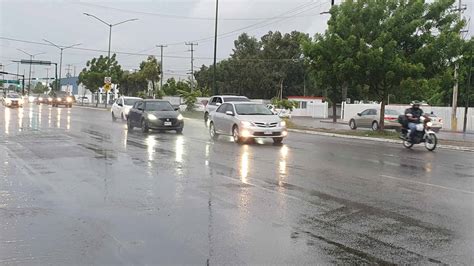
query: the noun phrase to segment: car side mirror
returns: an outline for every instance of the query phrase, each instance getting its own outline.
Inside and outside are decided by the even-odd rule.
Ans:
[[[216,106],[220,106],[222,104],[220,103],[216,103]]]
[[[175,107],[174,109],[175,111],[179,111],[181,109],[179,107]]]
[[[358,116],[361,116],[361,113],[357,113]]]
[[[143,111],[143,108],[136,108],[140,111]]]
[[[234,116],[234,113],[231,111],[226,111],[226,115],[233,116]]]
[[[123,104],[122,103],[118,103],[118,106],[123,107]]]

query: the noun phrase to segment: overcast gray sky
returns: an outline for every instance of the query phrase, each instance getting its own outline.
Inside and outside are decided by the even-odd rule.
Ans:
[[[185,78],[190,68],[190,53],[184,43],[192,41],[197,42],[194,65],[212,64],[215,4],[215,0],[123,0],[119,1],[29,0],[0,0],[0,37],[44,43],[43,38],[63,46],[81,43],[80,49],[68,49],[63,52],[63,73],[66,73],[67,64],[71,64],[71,75],[75,68],[77,75],[84,66],[87,60],[105,53],[108,47],[108,27],[96,20],[83,14],[85,12],[92,14],[111,24],[136,17],[138,20],[115,26],[112,31],[112,51],[143,54],[139,55],[118,54],[118,60],[125,70],[138,68],[139,63],[146,58],[146,53],[159,57],[160,51],[155,45],[160,44],[169,44],[164,50],[164,62],[165,78],[172,76]],[[326,21],[329,16],[319,14],[329,8],[331,0],[219,0],[219,21],[218,58],[225,58],[231,53],[234,39],[244,31],[259,38],[269,30],[287,32],[297,30],[313,35],[326,29]],[[0,39],[0,61],[8,72],[16,72],[18,66],[10,61],[29,57],[16,49],[21,49],[31,54],[46,52],[34,59],[59,62],[59,49],[50,46]],[[47,73],[44,66],[36,66],[35,77],[45,77]],[[468,6],[465,16],[472,16],[473,0],[465,1]],[[28,66],[20,66],[20,73],[26,70]],[[94,49],[103,51],[90,51],[82,49]]]

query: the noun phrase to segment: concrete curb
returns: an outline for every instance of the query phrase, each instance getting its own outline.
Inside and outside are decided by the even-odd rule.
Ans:
[[[381,138],[365,137],[356,136],[339,134],[335,133],[330,133],[322,132],[307,130],[292,129],[288,129],[289,132],[292,132],[306,134],[323,136],[334,137],[349,139],[365,140],[369,141],[373,141],[385,143],[402,144],[402,141],[400,140],[385,139]],[[474,152],[474,148],[468,147],[457,146],[447,145],[438,145],[438,148],[460,151]]]
[[[110,109],[106,109],[101,107],[83,106],[79,105],[73,105],[74,107],[79,108],[88,109],[95,110],[110,111]]]

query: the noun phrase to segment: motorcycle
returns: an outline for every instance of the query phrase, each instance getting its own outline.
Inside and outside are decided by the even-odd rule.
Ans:
[[[406,128],[403,129],[400,137],[403,141],[403,147],[410,149],[413,145],[418,144],[424,143],[427,150],[432,151],[436,149],[438,141],[436,133],[431,129],[432,125],[433,125],[429,116],[425,115],[420,117],[420,122],[422,123],[416,125],[416,132],[412,140],[409,136],[410,134],[410,130]]]

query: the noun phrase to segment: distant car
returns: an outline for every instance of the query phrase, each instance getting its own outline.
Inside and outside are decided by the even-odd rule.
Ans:
[[[258,138],[272,138],[275,143],[280,144],[288,134],[286,126],[286,122],[282,120],[279,116],[274,114],[264,105],[259,103],[245,102],[227,102],[218,107],[216,111],[211,113],[209,119],[209,131],[212,139],[216,139],[220,135],[228,135],[233,136],[235,143],[241,143],[246,141],[246,140]]]
[[[51,103],[53,107],[58,107],[61,105],[62,105],[66,107],[71,108],[74,101],[74,98],[66,92],[62,91],[58,91],[53,93],[50,95],[52,97],[52,101]]]
[[[214,112],[221,104],[231,102],[250,102],[250,101],[247,97],[243,96],[223,95],[215,95],[217,96],[212,96],[207,103],[205,107],[204,114],[204,121],[207,122],[209,117],[210,113]]]
[[[117,99],[113,104],[111,108],[112,121],[116,121],[119,117],[123,120],[127,120],[128,115],[130,110],[136,102],[142,100],[142,99],[143,98],[122,96]]]
[[[8,107],[23,107],[24,101],[22,96],[16,93],[8,93],[4,96],[3,100],[3,104]]]
[[[34,102],[38,105],[41,104],[51,104],[53,100],[54,99],[50,96],[46,94],[41,94],[36,97]]]
[[[354,130],[358,128],[358,127],[363,128],[370,128],[375,131],[379,129],[380,121],[380,117],[378,109],[366,109],[350,119],[349,123],[349,127]],[[386,109],[384,119],[384,128],[389,129],[394,129],[398,130],[401,126],[398,121],[398,118],[401,113],[395,110],[390,109]]]
[[[90,103],[89,98],[85,96],[82,96],[77,99],[77,103],[81,103],[88,104]]]
[[[436,116],[432,111],[431,113],[427,115],[430,117],[432,124],[432,126],[430,127],[433,131],[438,132],[443,128],[443,121],[440,117]]]
[[[39,96],[39,94],[30,94],[28,97],[28,102],[31,103],[35,103],[37,99]]]
[[[136,102],[129,112],[127,122],[128,130],[131,131],[135,127],[140,127],[143,133],[147,133],[150,129],[154,129],[162,131],[167,131],[174,130],[176,133],[181,134],[184,126],[183,116],[167,101],[149,99],[151,100],[140,100]]]

